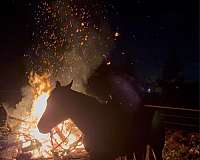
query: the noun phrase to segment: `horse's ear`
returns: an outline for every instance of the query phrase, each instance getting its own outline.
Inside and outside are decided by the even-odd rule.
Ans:
[[[61,87],[61,83],[58,81],[56,81],[56,88],[60,88]]]
[[[67,89],[71,89],[73,83],[73,79],[66,87]]]

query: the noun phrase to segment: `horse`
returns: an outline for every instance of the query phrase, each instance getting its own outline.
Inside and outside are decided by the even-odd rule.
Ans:
[[[82,132],[84,135],[83,143],[84,141],[85,148],[88,152],[90,156],[91,160],[112,160],[120,156],[127,156],[128,160],[134,159],[133,154],[134,153],[137,160],[144,160],[144,154],[146,150],[146,145],[150,144],[152,148],[153,148],[158,160],[162,160],[162,152],[163,144],[160,140],[161,134],[158,132],[152,132],[152,127],[147,127],[146,121],[138,123],[138,120],[142,121],[141,120],[140,116],[147,116],[147,111],[142,115],[139,112],[137,118],[133,118],[130,114],[126,114],[126,111],[122,110],[120,107],[116,107],[114,103],[101,103],[95,98],[71,89],[72,82],[66,86],[62,86],[58,81],[55,88],[52,91],[47,101],[47,106],[45,111],[38,123],[38,128],[41,133],[46,133],[50,132],[52,128],[56,126],[61,122],[69,118],[73,120],[73,121]],[[153,137],[151,133],[155,133],[156,137],[154,135],[154,141],[151,141],[152,137]]]

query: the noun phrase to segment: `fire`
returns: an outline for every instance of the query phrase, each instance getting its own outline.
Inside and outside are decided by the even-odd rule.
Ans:
[[[31,86],[33,91],[34,99],[32,107],[31,112],[28,116],[24,117],[25,121],[26,122],[22,122],[18,129],[19,134],[18,139],[22,145],[22,152],[31,152],[33,158],[44,157],[46,158],[56,156],[54,155],[61,156],[68,156],[66,155],[76,156],[85,155],[86,153],[82,140],[82,134],[81,132],[70,119],[63,122],[54,128],[52,130],[50,134],[44,134],[40,133],[37,127],[38,122],[42,116],[46,108],[47,104],[47,100],[49,96],[52,86],[49,79],[49,75],[47,74],[40,75],[31,73],[29,79],[29,83]]]

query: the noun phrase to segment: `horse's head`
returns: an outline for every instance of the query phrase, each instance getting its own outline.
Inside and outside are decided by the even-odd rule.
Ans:
[[[70,104],[70,95],[72,92],[71,88],[73,81],[69,84],[66,86],[61,86],[60,82],[57,81],[55,89],[53,89],[47,101],[47,105],[46,109],[39,122],[38,123],[38,128],[41,133],[46,133],[50,132],[52,128],[58,125],[59,123],[68,118],[66,108],[71,108],[69,107],[65,107],[65,105],[69,106]]]

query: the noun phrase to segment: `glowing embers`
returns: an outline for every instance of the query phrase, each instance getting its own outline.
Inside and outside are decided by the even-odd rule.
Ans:
[[[40,133],[37,127],[37,124],[45,110],[47,105],[47,100],[49,96],[51,89],[51,85],[48,74],[41,75],[31,73],[29,77],[29,82],[32,88],[34,96],[31,112],[28,116],[22,118],[26,121],[22,121],[18,129],[19,134],[18,135],[18,139],[22,145],[21,151],[25,153],[30,152],[33,158],[46,157],[44,158],[51,157],[55,157],[55,155],[61,157],[70,156],[77,157],[81,156],[85,156],[86,154],[82,140],[82,133],[71,120],[67,120],[63,122],[56,127],[52,129],[51,133],[45,134]]]
[[[85,152],[84,146],[82,140],[82,134],[80,131],[71,120],[67,120],[65,121],[57,126],[58,127],[53,128],[51,132],[51,142],[53,147],[53,151],[57,153],[59,156],[60,157],[68,155],[75,157],[81,157],[86,155],[86,150]]]

